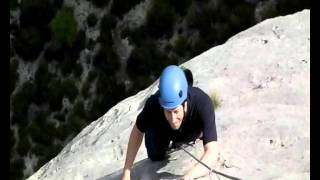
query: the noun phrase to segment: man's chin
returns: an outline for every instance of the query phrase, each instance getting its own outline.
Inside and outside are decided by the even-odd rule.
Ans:
[[[180,126],[172,126],[170,127],[174,130],[178,130]]]

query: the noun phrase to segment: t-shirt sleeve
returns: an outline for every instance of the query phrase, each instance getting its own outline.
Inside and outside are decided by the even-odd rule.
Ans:
[[[199,102],[198,106],[199,110],[198,109],[200,119],[202,120],[203,124],[203,143],[204,145],[212,141],[217,141],[217,134],[215,120],[215,115],[214,108],[212,104],[211,100],[209,96],[206,95],[201,97]]]
[[[148,122],[149,116],[151,112],[150,113],[151,108],[150,110],[151,99],[149,98],[146,102],[142,110],[138,115],[137,117],[136,124],[137,128],[142,132],[146,132],[145,131],[148,126]]]

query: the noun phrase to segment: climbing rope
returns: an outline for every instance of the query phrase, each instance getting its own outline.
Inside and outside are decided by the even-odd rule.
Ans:
[[[235,177],[225,174],[221,172],[219,172],[211,168],[200,160],[193,155],[189,152],[188,152],[182,145],[178,147],[181,148],[183,150],[194,159],[209,170],[209,177],[212,178],[212,172],[217,173],[215,174],[220,175],[233,180],[242,180],[239,178]],[[189,144],[188,144],[186,145],[193,146]]]

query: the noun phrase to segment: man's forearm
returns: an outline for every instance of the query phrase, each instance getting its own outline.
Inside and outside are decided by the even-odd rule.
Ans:
[[[132,130],[130,136],[128,145],[127,150],[125,163],[124,168],[124,172],[129,170],[130,171],[133,165],[133,163],[135,159],[137,152],[140,147],[143,138],[143,134],[137,129],[136,125],[135,125]]]
[[[217,153],[216,142],[212,142],[207,146],[212,146],[209,148],[205,148],[205,149],[204,153],[200,159],[201,161],[202,162],[212,168],[217,158]],[[198,162],[185,174],[189,177],[193,177],[195,178],[203,176],[208,175],[209,171],[206,167],[201,164],[201,163]]]

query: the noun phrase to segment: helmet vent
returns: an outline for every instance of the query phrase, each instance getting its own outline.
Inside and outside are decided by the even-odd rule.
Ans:
[[[183,94],[182,90],[180,90],[179,93],[179,97],[181,98]]]

